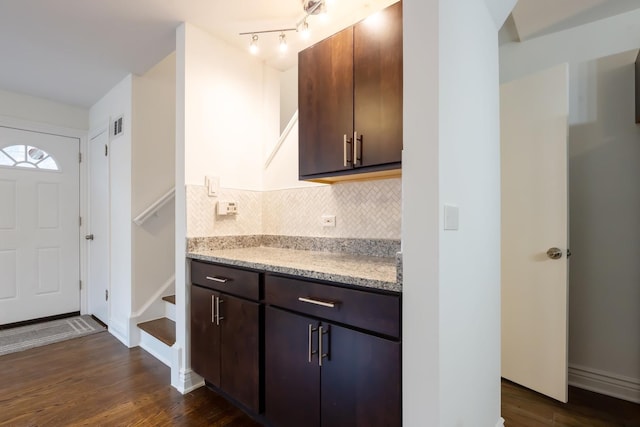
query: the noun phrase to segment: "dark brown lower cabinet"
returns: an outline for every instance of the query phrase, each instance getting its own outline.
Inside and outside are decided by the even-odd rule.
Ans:
[[[191,289],[191,363],[193,371],[204,377],[208,382],[219,388],[257,414],[260,410],[260,304],[220,292],[194,285]]]
[[[386,339],[269,306],[265,312],[265,373],[266,417],[274,427],[354,427],[401,426],[401,342]]]

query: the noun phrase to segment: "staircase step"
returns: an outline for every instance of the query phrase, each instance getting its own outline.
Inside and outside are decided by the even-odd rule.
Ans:
[[[161,318],[141,323],[137,325],[139,328],[169,346],[172,346],[176,340],[176,329],[175,322],[167,318]]]
[[[176,304],[175,295],[171,295],[163,297],[162,296],[162,300],[163,300],[170,303],[175,305]]]

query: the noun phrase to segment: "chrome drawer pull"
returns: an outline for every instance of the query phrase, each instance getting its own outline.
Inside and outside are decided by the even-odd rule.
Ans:
[[[212,276],[214,277],[208,276],[206,276],[206,279],[212,281],[218,282],[221,283],[225,283],[229,281],[230,281],[230,279],[222,277]]]
[[[303,302],[317,305],[330,308],[335,308],[337,302],[329,301],[323,301],[304,297],[300,297],[297,299],[301,302]]]

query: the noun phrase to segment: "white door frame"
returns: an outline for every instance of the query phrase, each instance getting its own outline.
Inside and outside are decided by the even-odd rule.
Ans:
[[[85,130],[71,128],[21,119],[0,115],[0,126],[56,135],[65,137],[76,138],[80,140],[80,152],[82,156],[82,162],[80,162],[79,179],[79,197],[80,215],[82,222],[78,229],[78,234],[80,253],[79,265],[80,271],[80,278],[82,285],[80,292],[80,310],[81,314],[86,314],[88,309],[87,292],[87,267],[88,263],[87,250],[87,243],[83,237],[86,233],[87,215],[88,210],[87,199],[87,164],[84,153],[86,153],[87,145],[87,131]]]

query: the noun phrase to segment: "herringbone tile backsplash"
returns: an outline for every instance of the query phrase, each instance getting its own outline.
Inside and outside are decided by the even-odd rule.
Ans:
[[[254,235],[261,234],[318,237],[364,238],[401,239],[401,178],[337,184],[324,186],[268,191],[263,192],[229,189],[222,189],[218,198],[208,196],[206,188],[202,186],[187,186],[187,237],[196,237],[239,235]],[[239,214],[234,216],[215,216],[215,208],[218,200],[228,200],[237,201],[239,206]],[[321,227],[321,215],[336,215],[336,227]]]

